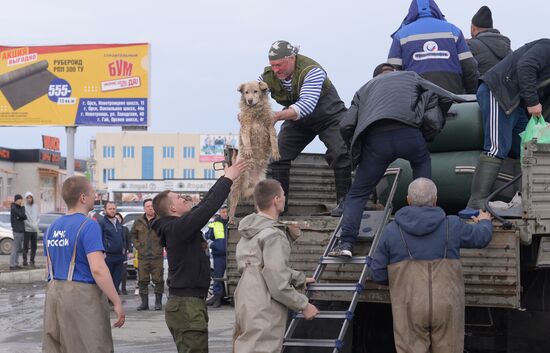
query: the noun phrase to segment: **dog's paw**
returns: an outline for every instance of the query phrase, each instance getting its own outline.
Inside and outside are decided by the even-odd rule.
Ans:
[[[251,158],[252,156],[252,150],[249,148],[243,148],[240,152],[243,158]]]
[[[272,153],[271,157],[273,161],[277,161],[280,160],[281,157],[279,151],[272,151]]]

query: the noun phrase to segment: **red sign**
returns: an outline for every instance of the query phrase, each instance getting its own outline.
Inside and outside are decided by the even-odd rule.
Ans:
[[[58,153],[47,151],[41,151],[40,154],[40,161],[43,162],[49,162],[55,164],[59,164],[59,163],[61,160],[61,155]]]
[[[0,149],[0,159],[4,159],[9,160],[10,158],[10,150],[4,149]]]
[[[108,66],[109,75],[112,76],[123,77],[132,75],[132,72],[133,64],[125,60],[116,60],[116,61],[109,63]]]
[[[59,151],[60,151],[60,139],[56,137],[50,136],[42,135],[43,144],[43,148],[48,150]]]

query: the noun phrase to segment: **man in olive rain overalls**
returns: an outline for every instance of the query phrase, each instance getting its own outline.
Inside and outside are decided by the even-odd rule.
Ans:
[[[404,207],[396,213],[394,221],[387,225],[382,234],[370,268],[371,275],[375,282],[382,284],[389,284],[392,307],[395,347],[398,353],[462,353],[464,344],[464,317],[465,305],[464,282],[460,258],[460,248],[484,248],[492,239],[492,226],[490,213],[480,211],[479,217],[472,217],[475,223],[467,224],[456,216],[447,216],[443,210],[436,206],[437,196],[437,188],[431,180],[424,178],[418,178],[409,185],[407,198],[409,206]]]
[[[121,301],[116,291],[108,268],[105,262],[101,230],[97,222],[86,217],[88,212],[92,210],[95,197],[95,193],[89,181],[84,176],[74,176],[67,179],[62,185],[62,196],[68,208],[67,214],[52,223],[44,237],[44,252],[48,261],[48,281],[44,310],[43,352],[49,353],[58,352],[78,352],[99,353],[114,352],[107,298],[111,300],[117,320],[113,327],[120,327],[124,324],[125,316]]]

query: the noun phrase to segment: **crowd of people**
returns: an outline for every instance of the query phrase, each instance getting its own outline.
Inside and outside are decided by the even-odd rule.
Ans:
[[[290,242],[277,218],[288,209],[291,162],[317,135],[326,146],[326,160],[334,171],[337,207],[330,214],[342,217],[340,241],[329,256],[352,258],[364,206],[389,164],[399,157],[410,161],[414,178],[408,189],[408,206],[399,210],[383,231],[370,268],[373,281],[389,285],[393,311],[395,344],[398,352],[462,352],[464,332],[464,287],[459,251],[461,247],[483,248],[492,238],[491,216],[482,210],[504,158],[519,156],[519,135],[531,115],[542,115],[542,104],[550,95],[550,39],[536,40],[512,52],[509,39],[493,28],[492,12],[484,5],[472,18],[470,41],[465,39],[461,30],[447,21],[434,0],[413,0],[405,19],[393,35],[387,61],[377,66],[371,79],[357,91],[348,110],[321,64],[299,53],[299,48],[284,40],[275,41],[268,50],[269,65],[258,78],[268,84],[272,98],[285,108],[274,113],[273,122],[283,121],[278,138],[281,160],[271,163],[272,179],[259,182],[254,191],[255,213],[243,218],[238,226],[241,237],[236,250],[236,260],[241,277],[234,295],[235,307],[234,352],[280,352],[288,310],[302,312],[305,319],[312,319],[320,312],[300,290],[315,280],[289,267]],[[149,310],[148,287],[152,280],[155,290],[155,310],[161,310],[164,287],[163,247],[168,259],[168,299],[165,305],[165,320],[179,352],[208,352],[208,305],[221,305],[226,258],[227,220],[225,203],[233,181],[248,168],[243,160],[225,168],[225,173],[196,206],[190,198],[168,190],[143,202],[144,212],[126,235],[112,202],[105,204],[105,217],[96,223],[85,217],[93,207],[93,187],[84,177],[69,177],[63,185],[62,195],[69,212],[51,225],[43,241],[50,276],[46,291],[43,344],[45,352],[113,351],[107,297],[117,316],[114,327],[121,327],[126,319],[118,292],[129,242],[137,249],[140,304],[137,310]],[[479,211],[470,225],[437,207],[437,187],[431,180],[431,159],[426,143],[442,129],[447,109],[465,93],[476,94],[483,115],[484,147],[473,179],[468,207]],[[18,195],[12,207],[12,223],[17,244],[35,229],[33,212],[23,207],[22,197]],[[219,212],[207,231],[214,260],[214,286],[212,299],[205,301],[211,281],[207,242],[201,230]],[[424,303],[436,293],[428,308]],[[351,170],[357,168],[353,184]],[[17,266],[17,256],[10,265]]]

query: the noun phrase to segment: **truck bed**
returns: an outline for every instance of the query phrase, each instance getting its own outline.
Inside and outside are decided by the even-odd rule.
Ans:
[[[519,239],[518,231],[496,229],[492,241],[486,249],[461,249],[461,256],[465,283],[466,305],[471,306],[513,308],[518,308],[520,304]],[[308,276],[312,275],[329,239],[337,224],[338,218],[324,217],[307,217],[308,227],[303,230],[303,235],[291,245],[291,265],[294,269],[305,272]],[[334,264],[328,265],[322,277],[323,281],[338,282],[355,282],[359,277],[362,265],[350,264]],[[229,292],[232,296],[238,282],[239,276],[235,260],[235,249],[240,236],[236,228],[231,227],[229,231],[228,248],[228,262],[227,271]],[[367,282],[365,290],[361,296],[360,301],[386,303],[390,302],[388,287],[379,285],[373,282]],[[312,299],[329,301],[350,300],[351,294],[343,292],[316,292]],[[370,242],[359,242],[356,247],[356,256],[366,255],[370,246]],[[285,220],[304,220],[304,218],[288,217]]]
[[[310,216],[314,214],[325,211],[334,206],[334,178],[322,155],[316,154],[303,154],[292,163],[291,176],[291,185],[289,201],[289,213],[294,216],[282,217],[283,220],[307,221],[308,226],[302,229],[304,234],[292,245],[291,264],[294,269],[306,272],[311,276],[338,222],[337,218],[326,216]],[[519,232],[515,226],[513,230],[506,230],[495,228],[493,239],[486,249],[462,249],[461,254],[463,267],[467,305],[472,306],[514,308],[520,307],[520,241]],[[328,265],[322,278],[326,281],[337,282],[357,281],[362,265],[346,264]],[[228,241],[228,261],[227,272],[229,293],[232,297],[240,276],[235,263],[235,249],[240,236],[235,227],[230,227]],[[361,297],[360,301],[389,303],[389,292],[387,287],[378,285],[372,282],[367,282],[366,288]],[[347,292],[316,292],[314,299],[330,301],[349,300],[351,296]],[[237,216],[242,216],[253,212],[252,203],[244,201],[237,210]],[[357,255],[367,255],[370,242],[359,242],[356,247]]]

